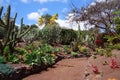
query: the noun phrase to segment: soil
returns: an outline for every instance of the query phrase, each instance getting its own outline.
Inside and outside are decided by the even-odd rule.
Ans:
[[[112,80],[112,78],[116,78],[113,80],[120,80],[120,68],[114,68],[114,69],[109,66],[110,62],[111,62],[111,58],[110,57],[108,58],[105,56],[97,56],[97,57],[95,60],[92,56],[89,58],[78,58],[68,59],[64,59],[60,61],[53,66],[53,68],[49,68],[45,71],[41,72],[37,74],[31,75],[23,79],[24,80],[108,80],[110,77],[111,79]],[[115,57],[111,57],[114,58],[118,65],[120,66],[120,51],[116,50],[113,50],[112,53],[117,56]],[[97,66],[98,70],[99,70],[100,74],[95,74],[93,71],[93,67],[91,66]]]

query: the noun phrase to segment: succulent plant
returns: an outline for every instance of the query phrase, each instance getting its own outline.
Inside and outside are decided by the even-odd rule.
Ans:
[[[11,18],[10,12],[11,14],[11,9],[10,5],[9,5],[5,14],[2,16],[3,7],[0,7],[0,27],[4,28],[5,30],[5,34],[3,36],[2,40],[0,40],[0,55],[3,56],[7,57],[8,55],[8,53],[4,53],[4,49],[5,49],[7,45],[9,48],[9,53],[12,53],[14,50],[14,48],[17,42],[29,31],[30,31],[31,27],[30,27],[23,32],[22,30],[24,26],[23,22],[23,18],[21,19],[21,23],[20,30],[15,24],[16,19],[17,15],[17,12],[13,18]]]

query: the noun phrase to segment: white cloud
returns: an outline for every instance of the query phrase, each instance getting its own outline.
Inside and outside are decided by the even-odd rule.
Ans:
[[[67,0],[33,0],[33,1],[41,3],[52,2],[67,2]]]
[[[70,25],[67,20],[63,20],[59,19],[55,21],[59,24],[60,27],[65,28],[70,28]]]
[[[29,1],[27,0],[21,0],[21,2],[26,3]]]
[[[63,20],[59,19],[55,21],[59,24],[60,27],[69,29],[78,30],[78,24],[74,22],[75,23],[71,23],[67,20]],[[80,29],[83,30],[87,30],[95,26],[92,25],[89,25],[85,26],[86,22],[80,22]]]
[[[30,21],[31,20],[37,21],[39,17],[43,15],[44,13],[45,12],[49,10],[47,8],[43,8],[41,9],[37,10],[39,11],[33,12],[27,15],[27,17]]]
[[[90,5],[90,6],[93,5],[93,6],[97,4],[94,2],[93,1]]]
[[[29,20],[35,20],[36,21],[39,17],[40,16],[38,12],[33,12],[27,15],[27,16]]]

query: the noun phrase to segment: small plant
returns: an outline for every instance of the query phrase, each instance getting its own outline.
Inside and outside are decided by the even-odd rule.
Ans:
[[[100,72],[97,66],[93,65],[92,64],[93,72],[96,74],[100,74]]]
[[[17,48],[16,51],[17,49],[18,54],[23,55],[28,53],[26,49],[22,48]]]
[[[79,45],[78,48],[80,52],[86,56],[90,55],[90,52],[86,47],[82,46]]]
[[[41,53],[40,49],[35,49],[30,53],[26,54],[25,58],[26,56],[25,63],[26,63],[30,65],[32,65],[36,64],[41,63],[40,56],[41,58],[43,54]]]
[[[120,44],[116,44],[115,43],[114,48],[120,50]]]
[[[30,45],[26,48],[28,52],[25,54],[25,63],[29,64],[30,65],[37,65],[42,63],[40,62],[46,63],[44,64],[49,64],[49,65],[54,63],[55,61],[55,54],[60,50],[57,48],[53,48],[51,45],[47,44],[43,43],[45,44],[41,44],[40,46],[34,47],[30,46]]]
[[[48,55],[41,57],[41,61],[46,64],[51,65],[55,63],[55,57],[52,55],[48,54]]]
[[[107,57],[111,57],[113,54],[112,55],[111,50],[112,49],[108,48],[106,50],[106,55]]]
[[[43,44],[42,43],[41,48],[44,52],[45,53],[51,53],[53,49],[54,48],[50,45],[48,44]]]
[[[0,73],[4,74],[2,75],[7,75],[7,76],[14,73],[16,71],[13,69],[14,68],[7,64],[0,64]]]
[[[60,48],[53,48],[52,53],[56,54],[57,53],[60,51]]]
[[[110,62],[109,66],[114,69],[115,68],[119,68],[118,63],[114,60],[116,59],[111,58],[111,62]]]
[[[93,55],[93,58],[96,59],[98,57],[95,55]]]
[[[51,65],[55,63],[55,57],[53,57],[53,56],[49,54],[49,55],[46,56],[47,60],[47,62],[50,66]]]
[[[106,50],[105,50],[101,48],[97,48],[95,49],[97,53],[98,54],[102,56],[106,53]]]
[[[4,57],[0,56],[0,65],[2,63],[6,63],[6,61]]]
[[[74,41],[72,41],[70,45],[72,50],[76,52],[76,51],[80,50],[78,48],[79,43],[78,45],[78,42]]]
[[[70,46],[66,45],[63,46],[65,53],[70,54]]]
[[[78,53],[76,52],[71,52],[71,55],[74,57],[78,55]]]
[[[23,48],[16,48],[16,52],[14,52],[8,55],[8,61],[11,63],[21,63],[25,61],[25,55],[28,54],[27,50]]]
[[[18,58],[16,54],[10,54],[8,58],[8,61],[12,63],[20,63],[21,62],[19,58]]]

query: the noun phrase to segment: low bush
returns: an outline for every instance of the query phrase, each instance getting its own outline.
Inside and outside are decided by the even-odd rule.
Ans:
[[[102,48],[96,48],[95,50],[97,53],[98,54],[102,56],[106,53],[106,50]]]
[[[61,30],[61,28],[57,26],[47,26],[45,27],[41,30],[39,32],[39,37],[41,41],[46,42],[52,45],[56,44],[54,43],[59,43],[60,34]]]
[[[4,74],[2,75],[7,75],[8,76],[14,73],[15,72],[14,68],[7,64],[0,64],[0,73]]]
[[[6,63],[6,59],[4,57],[0,56],[0,65],[2,63]]]
[[[58,49],[54,49],[51,45],[47,44],[42,44],[38,47],[34,48],[25,55],[25,59],[26,57],[25,62],[26,63],[30,65],[34,65],[35,63],[35,65],[43,63],[47,64],[51,65],[50,64],[54,63],[55,59],[55,57],[51,55],[51,54],[55,53],[54,54],[58,52],[56,51],[60,51]]]
[[[79,45],[78,48],[80,53],[84,54],[85,56],[89,56],[90,55],[90,51],[91,50],[87,49],[87,47]]]
[[[57,26],[48,26],[46,27],[41,30],[40,29],[39,36],[40,40],[44,42],[48,42],[46,43],[53,45],[60,43],[61,44],[65,44],[63,45],[68,44],[70,44],[72,41],[77,40],[77,32],[71,29],[63,29]]]
[[[77,39],[77,32],[71,29],[62,29],[60,33],[60,43],[65,45],[69,45],[72,41],[76,41]]]
[[[119,44],[115,44],[113,47],[115,48],[113,49],[117,49],[120,50],[120,43]]]
[[[78,55],[80,53],[75,52],[71,52],[71,55],[74,57]]]

